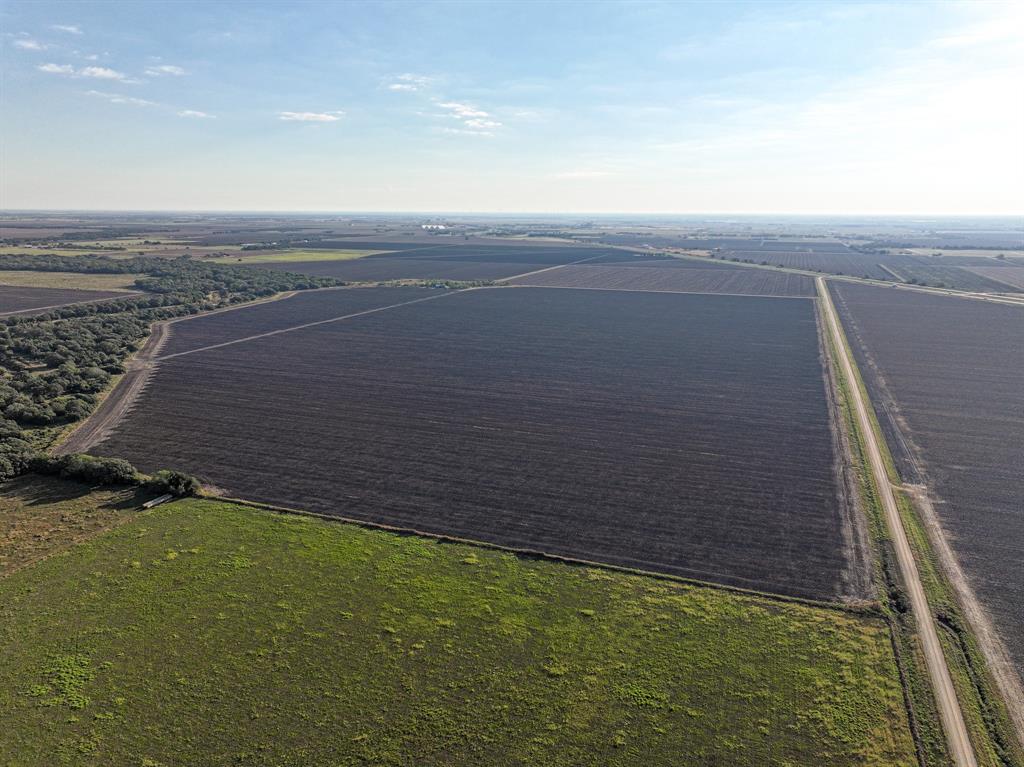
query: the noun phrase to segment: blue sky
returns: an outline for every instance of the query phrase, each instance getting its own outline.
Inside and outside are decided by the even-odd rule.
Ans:
[[[0,207],[120,209],[890,213],[1021,213],[1024,170],[1024,15],[1015,3],[421,3],[7,2],[0,6],[2,57]]]

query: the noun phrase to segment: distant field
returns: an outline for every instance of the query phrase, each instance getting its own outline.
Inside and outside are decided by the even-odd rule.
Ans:
[[[1024,251],[1009,249],[953,249],[931,248],[911,248],[910,251],[916,255],[929,257],[938,254],[946,258],[986,258],[997,259],[1001,254],[1007,258],[1015,258],[1024,259]]]
[[[124,297],[124,293],[119,291],[74,290],[38,287],[6,286],[0,283],[0,316],[28,313],[79,303]],[[0,277],[4,274],[0,270]]]
[[[1018,267],[994,266],[996,267],[970,267],[969,271],[1002,284],[1009,285],[1024,290],[1024,266]]]
[[[1017,292],[1013,286],[998,282],[977,272],[976,269],[951,266],[947,265],[918,265],[911,263],[903,263],[890,267],[905,281],[915,281],[919,284],[975,292]],[[995,267],[994,271],[999,272],[1001,267]],[[1011,271],[1013,267],[1003,267]]]
[[[489,280],[513,276],[544,267],[502,262],[477,262],[470,260],[435,260],[403,258],[388,258],[377,256],[344,261],[334,260],[253,263],[252,267],[296,272],[312,276],[331,277],[351,282],[370,282],[409,279],[464,280]]]
[[[134,288],[134,281],[141,275],[129,274],[88,274],[68,272],[20,271],[0,270],[0,286],[13,286],[70,289],[113,290]]]
[[[313,322],[320,322],[375,308],[441,295],[440,291],[423,288],[359,287],[300,292],[291,297],[171,323],[166,340],[160,351],[161,355],[169,355]]]
[[[579,288],[762,295],[813,296],[815,292],[813,279],[802,275],[741,268],[727,269],[685,269],[666,267],[612,266],[581,264],[544,272],[512,280],[513,284],[534,286]]]
[[[94,451],[130,459],[144,469],[183,468],[235,496],[359,519],[791,594],[827,598],[865,595],[865,576],[847,501],[836,480],[836,462],[813,303],[807,299],[502,288],[449,293],[404,288],[389,303],[428,298],[398,308],[166,359],[126,419]],[[295,318],[340,316],[379,300],[378,294],[341,290],[299,295],[284,301],[174,324],[165,355],[295,325]]]
[[[769,764],[896,767],[917,765],[886,625],[879,619],[593,569],[582,568],[207,501],[188,501],[157,507],[108,533],[0,581],[0,709],[5,713],[0,762],[21,767],[179,765],[451,765],[514,764],[762,767]]]
[[[1024,509],[1021,505],[1021,469],[1024,458],[1024,308],[920,292],[902,291],[845,283],[833,283],[833,294],[901,476],[910,483],[927,483],[936,498],[935,509],[978,596],[991,615],[1013,655],[1019,672],[1024,672]]]
[[[289,250],[285,251],[239,251],[236,255],[211,259],[215,263],[241,264],[262,263],[315,262],[324,261],[345,261],[357,259],[376,254],[383,251],[361,250]]]

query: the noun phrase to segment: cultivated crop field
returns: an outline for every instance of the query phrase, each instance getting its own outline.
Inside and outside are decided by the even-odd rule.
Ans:
[[[612,250],[604,248],[497,245],[481,245],[446,243],[439,245],[419,245],[390,253],[380,253],[356,260],[336,261],[289,261],[285,263],[272,263],[252,264],[257,267],[293,271],[314,276],[327,276],[349,281],[381,281],[403,279],[487,280],[505,278],[575,261],[597,259],[609,254],[618,255]],[[396,244],[380,243],[389,246]]]
[[[160,356],[169,355],[310,323],[322,322],[377,308],[444,295],[444,291],[413,287],[373,288],[366,287],[316,290],[299,292],[291,296],[228,311],[190,318],[185,321],[170,323],[167,337],[159,351]]]
[[[518,263],[484,263],[472,261],[366,257],[355,260],[326,260],[252,263],[252,267],[294,272],[311,276],[330,277],[351,282],[369,282],[408,279],[465,280],[489,280],[518,275],[541,267],[532,267]]]
[[[991,614],[1019,667],[1024,671],[1024,507],[1020,506],[1021,474],[1024,457],[1024,310],[1017,307],[916,292],[901,291],[842,283],[831,288],[901,475],[910,482],[927,482],[936,497],[935,509],[979,598]]]
[[[814,303],[805,299],[500,288],[449,293],[398,308],[165,359],[130,415],[94,451],[127,458],[144,469],[170,466],[190,471],[233,496],[408,528],[797,595],[834,599],[867,595],[866,574],[848,503],[836,480],[837,461],[820,358]],[[229,312],[203,320],[214,339],[226,338],[218,324],[237,322]],[[318,293],[349,301],[347,290]]]
[[[962,268],[958,266],[925,264],[921,266],[908,261],[890,267],[905,281],[931,286],[978,292],[1020,292],[1012,286],[992,279],[974,269]],[[997,273],[1002,270],[996,266],[992,271]]]
[[[0,763],[36,767],[64,764],[110,767],[149,765],[384,765],[571,764],[758,767],[769,764],[904,767],[917,764],[887,629],[879,618],[559,563],[207,501],[192,500],[161,506],[64,553],[0,580],[0,707],[5,713]]]
[[[1005,290],[1007,286],[1015,287],[1024,290],[1024,266],[1019,267],[1007,266],[996,266],[994,267],[972,267],[968,270],[996,282],[1000,284]]]
[[[126,293],[118,291],[86,290],[75,290],[0,284],[0,316],[35,312],[67,305],[123,297]]]
[[[722,269],[681,268],[649,266],[609,266],[581,264],[543,272],[511,280],[512,284],[535,286],[602,289],[788,296],[813,296],[815,291],[813,279],[801,275],[742,268]]]

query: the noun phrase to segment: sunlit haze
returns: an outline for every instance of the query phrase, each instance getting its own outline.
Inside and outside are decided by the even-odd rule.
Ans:
[[[911,213],[1019,214],[1024,173],[1024,16],[1016,3],[829,4],[712,3],[574,4],[88,3],[6,2],[0,14],[3,47],[1,208],[8,209],[150,209],[155,210]]]

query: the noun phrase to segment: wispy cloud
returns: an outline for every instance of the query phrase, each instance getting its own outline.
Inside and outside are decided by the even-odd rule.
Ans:
[[[85,66],[77,69],[70,65],[60,65],[52,63],[46,63],[38,67],[39,70],[46,73],[62,75],[77,78],[88,78],[115,81],[126,83],[136,83],[139,81],[129,77],[123,73],[110,68],[98,66]]]
[[[145,68],[145,74],[153,76],[164,76],[168,75],[173,76],[182,76],[187,74],[186,70],[179,66],[173,65],[158,65]]]
[[[75,35],[81,35],[84,33],[78,25],[63,25],[57,24],[55,25],[51,25],[51,29],[62,32]]]
[[[345,112],[338,110],[322,113],[312,112],[301,112],[283,111],[278,113],[279,119],[285,121],[308,122],[333,122],[338,121]]]
[[[41,51],[45,50],[47,46],[46,46],[34,39],[30,38],[23,39],[18,39],[14,41],[13,45],[17,48],[24,50]]]
[[[162,103],[140,98],[106,91],[88,90],[85,95],[102,99],[112,104],[127,105],[142,107],[157,108],[174,112],[179,117],[197,119],[216,119],[215,115],[198,110],[190,109],[179,109]]]
[[[75,68],[70,65],[59,65],[52,63],[47,63],[38,66],[39,70],[46,73],[73,76],[76,72]]]
[[[475,133],[479,135],[493,135],[493,130],[502,126],[501,122],[494,120],[490,113],[473,105],[462,102],[449,101],[443,102],[437,101],[437,106],[447,111],[447,116],[459,120],[464,126],[460,129],[443,131],[448,132]]]
[[[85,91],[86,95],[104,99],[111,103],[150,107],[159,105],[158,103],[149,100],[108,92],[93,90]]]
[[[409,73],[404,73],[394,77],[392,82],[388,84],[387,88],[392,91],[401,92],[415,92],[423,90],[428,87],[435,80],[431,77]]]

